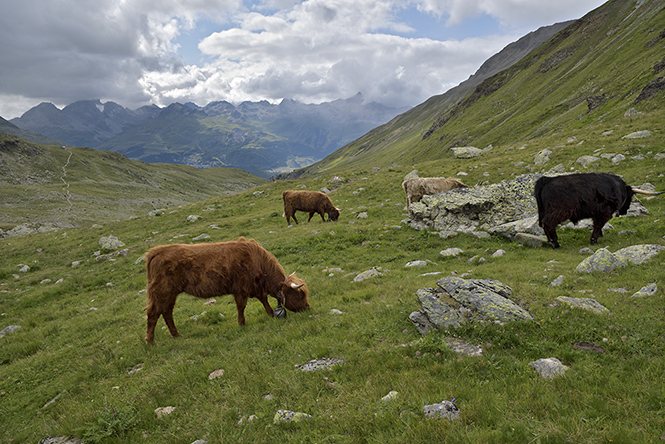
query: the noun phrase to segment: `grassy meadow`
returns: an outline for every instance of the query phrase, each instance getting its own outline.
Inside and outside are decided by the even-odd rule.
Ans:
[[[525,172],[546,170],[560,163],[575,169],[577,157],[605,152],[625,154],[627,160],[617,165],[604,158],[593,171],[613,171],[637,186],[647,181],[665,191],[664,160],[652,160],[665,146],[657,125],[663,114],[654,111],[638,121],[624,119],[609,137],[601,124],[516,145],[497,146],[477,159],[459,160],[444,152],[439,160],[401,165],[385,158],[361,168],[291,181],[282,181],[168,210],[155,218],[138,213],[134,219],[50,233],[0,240],[0,329],[16,324],[22,327],[0,339],[0,443],[35,443],[47,436],[75,436],[89,443],[240,443],[568,443],[645,443],[659,441],[665,433],[664,253],[641,266],[632,265],[608,274],[579,274],[574,271],[590,238],[587,230],[559,230],[561,249],[525,247],[502,238],[478,239],[465,233],[445,240],[433,232],[413,230],[400,222],[407,218],[401,181],[414,167],[424,176],[457,176],[470,184],[507,180]],[[153,346],[145,346],[145,270],[140,258],[152,245],[190,243],[203,232],[211,236],[202,242],[233,240],[240,236],[256,239],[272,252],[289,273],[294,271],[308,283],[312,309],[304,313],[288,313],[286,321],[267,317],[259,301],[251,300],[246,311],[247,326],[238,327],[232,296],[219,296],[214,304],[182,294],[173,313],[181,336],[173,340],[160,319]],[[421,336],[407,317],[418,308],[415,291],[434,286],[440,277],[465,274],[469,277],[497,279],[513,288],[514,300],[533,314],[534,322],[501,325],[486,323]],[[598,246],[614,251],[633,244],[664,243],[665,197],[642,200],[650,214],[639,218],[616,218]],[[335,174],[344,180],[329,196],[343,210],[338,223],[322,223],[317,215],[308,224],[304,213],[298,213],[300,225],[286,227],[280,193],[286,189],[336,187],[329,181]],[[541,379],[528,364],[533,360],[557,356],[571,370],[552,380]],[[458,421],[425,419],[422,406],[454,399],[461,412]],[[603,316],[557,304],[557,296],[592,297],[612,312]],[[100,237],[113,234],[126,244],[128,255],[96,260]],[[444,346],[443,336],[454,336],[483,347],[482,357],[461,357]],[[345,364],[314,372],[302,372],[297,366],[318,358],[341,358]],[[300,423],[272,424],[279,409],[303,412],[313,417]],[[543,168],[533,166],[533,156],[546,146],[553,149],[552,161]],[[605,354],[573,349],[570,344],[587,340],[603,346]],[[620,137],[637,129],[652,129],[654,137],[630,142]],[[631,298],[641,287],[656,282],[660,290],[653,297]],[[384,274],[361,282],[351,281],[358,273],[379,266]],[[442,258],[438,252],[454,246],[465,251],[456,258]],[[405,263],[416,260],[432,261],[425,267],[406,268]],[[155,408],[174,406],[172,414],[158,418]],[[380,399],[394,389],[401,395],[389,403]],[[558,275],[565,275],[561,287],[549,285]],[[210,380],[207,375],[222,368],[223,376]],[[473,256],[483,256],[487,262],[468,264]],[[187,222],[188,215],[201,216],[197,222]],[[506,252],[502,257],[491,257],[499,248]],[[29,272],[18,271],[22,263],[31,267]],[[440,276],[420,276],[430,272],[442,272]],[[607,291],[624,287],[628,293]]]

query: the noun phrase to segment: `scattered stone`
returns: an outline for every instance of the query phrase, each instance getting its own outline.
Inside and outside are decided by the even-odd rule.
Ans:
[[[624,117],[635,117],[644,113],[640,112],[638,112],[635,108],[631,108],[624,113]]]
[[[505,250],[500,249],[496,251],[492,254],[493,259],[494,258],[500,257],[502,256],[506,253]]]
[[[209,374],[208,379],[211,380],[219,378],[223,376],[224,375],[224,371],[223,369],[219,369],[214,371]]]
[[[456,158],[465,159],[472,158],[480,156],[484,151],[475,147],[474,147],[468,146],[470,147],[456,147],[450,148]]]
[[[333,315],[340,315],[344,313],[341,310],[337,309],[331,309],[329,313]]]
[[[273,421],[274,424],[285,423],[294,422],[292,423],[297,423],[307,419],[312,418],[312,416],[305,413],[285,410],[278,410],[275,415]]]
[[[175,409],[176,408],[172,406],[169,406],[165,407],[160,407],[156,409],[154,411],[159,419],[166,416],[170,415]]]
[[[353,280],[353,282],[358,282],[371,278],[382,275],[383,274],[380,267],[374,267],[369,270],[363,272],[357,275]]]
[[[632,139],[649,138],[653,135],[650,133],[652,132],[644,130],[646,131],[640,131],[634,132],[622,137],[622,139]]]
[[[626,247],[615,252],[615,255],[621,259],[636,265],[640,265],[658,254],[665,249],[665,246],[654,244],[645,244],[641,245],[637,245]]]
[[[587,168],[600,160],[600,158],[593,156],[581,156],[576,160],[577,164],[578,162],[582,167]]]
[[[335,365],[340,365],[344,364],[344,360],[333,358],[324,358],[312,360],[304,364],[295,366],[304,372],[318,371],[319,370],[328,369]]]
[[[573,349],[585,351],[591,351],[595,352],[600,353],[600,354],[605,353],[605,349],[602,347],[594,343],[585,341],[581,341],[581,342],[574,343],[572,346]]]
[[[0,338],[4,337],[7,334],[13,333],[14,332],[20,328],[22,327],[18,325],[11,325],[7,327],[0,331]]]
[[[429,419],[435,419],[444,418],[450,420],[457,420],[459,417],[459,409],[450,401],[443,401],[437,404],[427,405],[423,408],[425,416]]]
[[[457,338],[448,337],[443,339],[444,342],[448,348],[457,353],[463,355],[473,357],[477,357],[482,355],[483,351],[481,347],[467,343],[467,342]]]
[[[414,178],[418,178],[419,176],[418,170],[413,170],[407,174],[404,178],[403,181]]]
[[[75,266],[81,265],[82,261],[73,261],[71,264],[72,267],[77,267]]]
[[[197,440],[191,443],[194,444],[207,444],[208,442],[209,441],[201,440]]]
[[[605,248],[600,248],[591,256],[586,258],[576,267],[576,271],[589,273],[596,272],[610,272],[617,268],[623,267],[627,265],[627,260],[619,256],[612,253]]]
[[[26,273],[30,271],[30,267],[28,265],[20,264],[19,267],[19,272]]]
[[[140,364],[130,369],[128,369],[127,373],[131,375],[132,374],[136,373],[142,370],[143,369],[143,365]]]
[[[394,391],[391,391],[380,399],[384,402],[395,400],[399,398],[399,392],[392,390]]]
[[[534,164],[537,165],[543,165],[549,162],[550,160],[550,156],[553,152],[551,149],[547,148],[543,150],[542,150],[535,156],[534,160]]]
[[[550,379],[563,374],[570,368],[564,365],[563,365],[559,359],[554,357],[550,358],[540,359],[536,361],[529,363],[530,366],[535,369],[540,376],[544,378]]]
[[[104,250],[115,250],[121,248],[126,245],[116,237],[112,235],[107,236],[109,237],[101,237],[99,241],[100,246]]]
[[[608,309],[593,299],[589,298],[576,298],[570,297],[560,296],[555,299],[561,302],[565,303],[573,307],[580,308],[585,310],[592,311],[595,313],[600,314],[608,313],[610,311]]]
[[[48,436],[39,440],[38,444],[85,444],[77,438],[69,436],[53,437]]]
[[[616,164],[625,160],[625,156],[621,154],[618,154],[611,158],[612,163],[615,164]]]
[[[52,281],[51,279],[47,278],[48,279],[44,279],[39,283],[42,285],[49,283],[53,282]]]
[[[418,261],[414,261],[408,262],[405,266],[406,268],[413,267],[423,267],[427,265],[427,262],[422,260],[416,260]]]
[[[186,218],[187,222],[197,222],[200,218],[200,216],[196,215],[190,215]]]
[[[632,295],[632,297],[639,297],[652,296],[656,294],[658,290],[656,283],[653,283],[643,287],[637,292]]]
[[[258,417],[258,416],[253,414],[249,416],[250,417],[244,416],[239,420],[238,425],[238,426],[242,426],[245,422],[251,422],[259,418]]]
[[[361,219],[367,219],[368,217],[368,213],[366,212],[360,212],[356,217],[356,218]]]
[[[445,250],[442,250],[439,254],[443,257],[453,257],[463,253],[463,250],[462,250],[458,248],[449,248]]]
[[[608,288],[607,291],[615,292],[620,293],[628,293],[628,290],[625,288]]]
[[[193,240],[197,241],[206,239],[210,239],[211,238],[208,234],[204,233],[202,233],[202,234],[198,236],[193,238]]]
[[[564,277],[563,275],[559,275],[555,280],[550,283],[550,285],[556,287],[556,286],[560,286],[563,282]]]

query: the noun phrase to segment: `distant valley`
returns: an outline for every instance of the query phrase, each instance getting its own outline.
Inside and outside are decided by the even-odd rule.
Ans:
[[[408,109],[387,107],[373,102],[366,102],[360,93],[351,98],[314,105],[287,99],[276,105],[268,102],[245,102],[236,106],[227,102],[213,102],[204,107],[189,103],[184,104],[176,103],[164,108],[149,105],[132,111],[116,103],[97,100],[79,101],[60,109],[50,103],[42,103],[8,122],[24,132],[23,138],[26,131],[34,132],[69,146],[80,146],[119,152],[133,159],[153,163],[174,163],[204,168],[217,166],[238,168],[264,178],[314,163],[374,128],[387,122]]]

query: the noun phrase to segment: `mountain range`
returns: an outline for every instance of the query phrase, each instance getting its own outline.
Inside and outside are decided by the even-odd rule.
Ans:
[[[348,99],[313,105],[285,99],[277,105],[266,102],[244,102],[236,106],[224,101],[211,103],[204,107],[191,103],[175,103],[165,108],[145,106],[132,111],[116,103],[97,100],[79,101],[60,109],[50,103],[42,103],[9,122],[20,129],[35,132],[56,140],[63,145],[88,147],[119,152],[133,159],[154,163],[159,162],[185,164],[201,168],[219,166],[240,168],[259,176],[268,177],[281,169],[290,169],[307,165],[321,159],[375,127],[389,120],[407,109],[387,107],[374,102],[366,102],[360,93]]]
[[[43,143],[50,138],[56,145],[83,146],[119,152],[133,159],[153,163],[159,162],[184,164],[199,167],[223,166],[239,168],[265,178],[315,163],[407,110],[407,108],[390,108],[374,102],[367,102],[359,92],[355,97],[313,105],[286,99],[277,105],[266,102],[244,102],[236,106],[225,101],[211,103],[204,107],[189,103],[184,104],[176,103],[164,108],[149,105],[132,111],[116,103],[97,100],[79,101],[60,109],[50,103],[42,103],[9,122],[17,127],[4,131],[17,135],[20,129],[27,140]],[[512,65],[567,26],[568,22],[541,28],[509,45],[482,65],[479,70],[466,81],[443,95],[446,104],[455,102],[488,77]]]

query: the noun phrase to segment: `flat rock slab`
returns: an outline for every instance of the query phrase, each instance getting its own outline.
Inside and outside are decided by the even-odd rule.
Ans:
[[[303,372],[308,372],[320,370],[327,369],[335,365],[340,365],[344,363],[344,361],[340,359],[332,358],[324,358],[320,359],[312,360],[304,364],[296,366]]]
[[[308,414],[300,412],[285,410],[278,410],[275,415],[273,419],[273,424],[284,423],[297,423],[307,419],[312,418],[312,416]]]
[[[443,401],[440,403],[424,406],[423,410],[426,417],[430,419],[438,419],[442,418],[450,420],[455,420],[459,418],[459,409],[450,401]]]
[[[586,351],[592,351],[600,354],[605,353],[605,349],[602,347],[594,343],[586,341],[583,341],[572,344],[572,348],[577,350]]]
[[[570,297],[560,296],[555,299],[561,302],[565,303],[573,307],[579,308],[593,312],[599,314],[609,313],[608,309],[593,299],[589,298],[576,298]]]
[[[459,354],[472,357],[476,357],[481,356],[483,351],[481,347],[474,345],[468,343],[462,340],[457,338],[450,338],[444,338],[444,343],[452,350]]]

